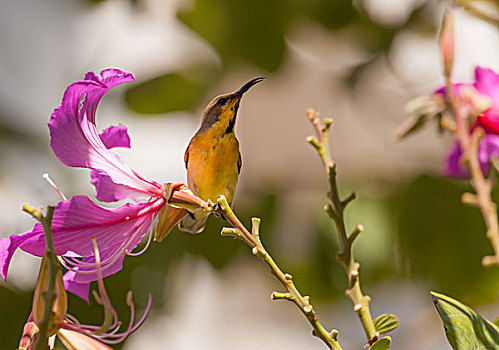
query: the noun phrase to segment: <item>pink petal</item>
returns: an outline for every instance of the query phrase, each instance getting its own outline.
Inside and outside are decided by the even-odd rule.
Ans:
[[[491,160],[499,156],[499,135],[488,134],[480,141],[478,151],[478,159],[483,173],[486,174],[489,172],[490,164]],[[451,148],[446,160],[445,167],[443,172],[444,176],[463,178],[470,178],[470,171],[462,165],[464,165],[461,159],[462,153],[458,142],[455,142]]]
[[[95,169],[91,171],[91,183],[96,187],[95,197],[99,200],[105,202],[112,202],[128,198],[138,202],[146,200],[151,196],[150,194],[136,191],[135,189],[128,186],[122,185],[116,185],[106,173],[100,170],[95,170]]]
[[[490,107],[481,115],[477,118],[477,124],[484,128],[486,132],[490,133],[499,134],[499,75],[490,69],[480,67],[476,67],[475,72],[475,87],[480,94],[487,95],[490,99]]]
[[[81,283],[75,282],[73,281],[74,277],[74,273],[72,272],[66,272],[63,277],[65,287],[66,291],[70,292],[74,294],[84,300],[88,303],[90,303],[89,298],[90,282],[85,282]]]
[[[497,158],[499,155],[499,136],[497,135],[489,134],[484,137],[480,142],[478,151],[479,161],[482,167],[482,171],[486,173],[488,172],[488,168],[489,164],[493,158]]]
[[[57,332],[58,336],[61,341],[66,347],[71,349],[88,350],[111,350],[113,349],[97,340],[90,337],[81,333],[71,330],[62,328]]]
[[[104,208],[94,203],[86,196],[76,196],[67,201],[62,201],[57,204],[52,223],[54,245],[58,255],[64,255],[74,257],[94,257],[94,249],[90,238],[95,237],[102,256],[102,261],[126,243],[126,248],[132,251],[151,225],[156,214],[164,203],[163,199],[145,203],[133,204],[126,204],[117,208],[111,209]],[[6,279],[8,267],[13,254],[18,247],[31,254],[38,256],[42,256],[45,250],[44,234],[41,226],[38,222],[31,231],[0,240],[0,265],[2,276]],[[109,269],[113,273],[120,269],[122,260],[117,259]],[[124,251],[119,254],[124,255]]]
[[[130,138],[127,131],[127,127],[122,124],[117,125],[119,126],[111,126],[102,131],[99,136],[103,143],[108,149],[118,147],[130,148]]]
[[[499,74],[497,74],[491,69],[481,67],[477,66],[475,70],[475,82],[474,86],[480,93],[489,96],[491,99],[491,105],[497,108],[499,107]]]
[[[457,84],[453,84],[453,91],[455,96],[460,96],[460,88],[463,86],[472,86],[472,84],[462,83],[455,83]],[[446,86],[443,86],[438,89],[434,91],[434,94],[439,94],[446,95],[446,90],[447,92]]]
[[[119,193],[120,187],[125,186],[143,194],[158,196],[162,195],[161,186],[157,183],[139,176],[124,163],[120,156],[113,151],[108,149],[98,134],[95,125],[95,114],[99,101],[106,92],[116,85],[134,80],[132,74],[113,69],[102,71],[99,77],[92,72],[87,73],[84,80],[76,82],[68,87],[64,95],[61,106],[55,109],[48,123],[51,137],[51,146],[55,154],[64,164],[74,167],[83,167],[102,171],[108,175],[111,181],[104,184],[110,188],[101,191],[109,192],[115,188]],[[117,139],[117,129],[106,129],[104,137],[108,145],[113,146],[125,144],[124,137]],[[102,185],[105,182],[98,182]]]

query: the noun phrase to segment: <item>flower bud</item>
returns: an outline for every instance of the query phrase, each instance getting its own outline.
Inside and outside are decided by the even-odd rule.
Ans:
[[[452,13],[450,10],[446,10],[443,19],[439,38],[441,53],[443,58],[444,68],[444,72],[446,77],[450,78],[452,70],[453,65],[455,45],[454,34],[454,18]]]
[[[164,205],[160,210],[158,214],[158,220],[155,229],[155,233],[154,240],[160,242],[164,239],[177,223],[187,215],[187,211],[183,209],[177,208],[168,205]]]
[[[30,347],[35,336],[39,331],[39,329],[36,324],[32,321],[28,320],[23,329],[23,333],[19,343],[18,350],[26,350],[30,349]]]
[[[50,270],[49,253],[45,253],[42,260],[33,298],[33,306],[32,313],[34,322],[38,325],[42,320],[45,308],[45,293],[47,293],[49,288]],[[54,303],[51,308],[54,315],[53,319],[49,322],[50,326],[50,335],[56,334],[58,327],[55,323],[63,321],[67,310],[67,294],[65,290],[63,281],[62,270],[58,269],[56,273],[55,288],[56,297]]]

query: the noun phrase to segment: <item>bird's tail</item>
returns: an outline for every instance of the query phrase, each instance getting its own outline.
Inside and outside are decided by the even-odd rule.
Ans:
[[[178,225],[179,230],[190,233],[195,234],[201,233],[204,230],[206,223],[209,214],[202,212],[197,212],[191,213],[182,219]]]

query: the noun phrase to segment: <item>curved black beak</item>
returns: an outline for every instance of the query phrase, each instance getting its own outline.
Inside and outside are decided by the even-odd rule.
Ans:
[[[262,81],[266,78],[262,77],[259,77],[251,80],[246,83],[238,90],[234,93],[234,97],[240,97],[246,92],[253,86]]]

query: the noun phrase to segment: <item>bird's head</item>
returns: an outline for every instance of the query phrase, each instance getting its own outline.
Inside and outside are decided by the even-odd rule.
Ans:
[[[216,129],[223,133],[233,132],[235,122],[240,101],[244,93],[248,91],[251,87],[265,79],[262,77],[251,79],[238,90],[232,93],[218,96],[213,99],[206,107],[203,113],[203,117],[200,130]]]

